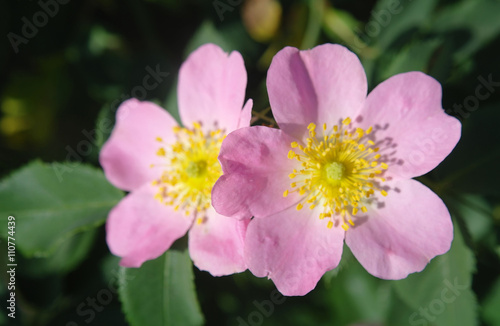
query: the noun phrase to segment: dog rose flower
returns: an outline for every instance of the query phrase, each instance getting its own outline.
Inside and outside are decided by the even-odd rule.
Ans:
[[[183,64],[179,72],[178,95],[179,112],[184,127],[180,127],[167,111],[150,102],[143,102],[133,99],[125,101],[117,110],[117,120],[114,130],[100,153],[100,162],[108,179],[113,185],[130,193],[110,212],[106,227],[108,245],[112,253],[122,258],[120,264],[127,267],[139,267],[144,262],[158,257],[189,230],[189,251],[195,265],[202,270],[206,270],[215,276],[240,272],[247,269],[243,258],[243,243],[248,220],[236,220],[217,214],[211,205],[211,187],[223,172],[217,159],[222,141],[226,134],[236,129],[250,124],[252,101],[248,101],[242,110],[247,79],[243,59],[237,51],[226,55],[217,45],[209,44],[201,47],[191,54]]]
[[[401,279],[414,272],[421,271],[432,258],[449,250],[453,236],[453,227],[449,212],[440,198],[425,186],[412,179],[433,169],[450,153],[460,138],[461,126],[458,120],[445,114],[441,104],[441,86],[435,79],[417,71],[395,75],[379,85],[367,96],[367,82],[364,70],[358,58],[343,46],[326,44],[306,51],[288,47],[280,51],[274,58],[268,72],[267,82],[270,104],[280,130],[259,126],[239,129],[229,134],[223,143],[219,157],[224,174],[216,183],[212,193],[212,203],[218,213],[242,219],[254,216],[248,227],[245,243],[246,264],[255,276],[271,278],[283,295],[304,295],[313,289],[323,274],[337,266],[341,258],[344,239],[354,255],[369,273],[383,279]]]

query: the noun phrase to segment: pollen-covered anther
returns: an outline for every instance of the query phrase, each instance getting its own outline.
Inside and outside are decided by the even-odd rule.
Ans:
[[[316,134],[316,124],[310,123],[307,128],[309,136],[302,142],[292,142],[287,157],[301,162],[301,169],[295,169],[289,174],[289,178],[295,180],[290,184],[290,188],[284,191],[283,196],[287,197],[291,192],[297,192],[303,197],[296,207],[300,211],[306,203],[312,209],[322,206],[323,212],[318,214],[320,219],[328,219],[326,227],[331,228],[339,225],[346,231],[351,227],[355,226],[354,217],[361,212],[365,214],[368,210],[366,205],[376,190],[383,196],[388,196],[387,191],[380,188],[380,183],[385,181],[384,174],[389,167],[387,163],[381,161],[382,157],[374,139],[370,135],[373,131],[372,126],[366,129],[355,128],[351,119],[347,117],[338,124],[329,129],[326,123],[321,125],[321,135]]]
[[[182,128],[177,126],[173,128],[176,140],[173,144],[164,144],[161,136],[155,139],[163,145],[157,150],[156,154],[162,160],[160,164],[152,164],[152,167],[163,169],[161,177],[153,181],[152,185],[158,187],[154,198],[166,205],[173,206],[174,211],[182,210],[186,216],[193,214],[198,215],[197,223],[202,223],[205,212],[210,206],[211,192],[213,185],[223,172],[217,158],[224,135],[223,130],[218,129],[207,132],[203,132],[201,124],[195,122],[192,128]]]

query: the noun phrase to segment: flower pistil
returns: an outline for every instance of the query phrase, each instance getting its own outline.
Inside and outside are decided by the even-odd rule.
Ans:
[[[383,175],[388,165],[380,160],[379,148],[370,136],[373,130],[373,126],[365,129],[351,127],[351,119],[348,117],[328,131],[326,123],[322,127],[322,136],[317,136],[315,123],[308,124],[308,136],[303,144],[296,142],[291,143],[292,148],[288,154],[288,158],[301,162],[301,168],[293,170],[289,177],[294,181],[290,184],[290,188],[284,191],[283,196],[287,197],[290,192],[298,192],[303,198],[296,206],[297,210],[301,210],[307,204],[311,210],[318,206],[323,206],[323,212],[318,215],[320,219],[328,219],[327,227],[332,228],[335,222],[342,220],[341,227],[347,231],[350,225],[355,226],[352,216],[356,215],[358,211],[367,212],[366,204],[371,196],[378,190],[384,197],[388,193],[380,187],[380,183],[385,181]],[[335,219],[335,215],[341,219]]]
[[[221,128],[204,134],[200,124],[195,122],[192,129],[177,126],[173,128],[177,141],[168,147],[159,136],[155,139],[164,145],[158,149],[156,155],[162,158],[166,163],[150,165],[154,167],[162,166],[164,170],[160,178],[151,183],[159,188],[154,198],[167,205],[172,205],[176,211],[182,209],[187,216],[194,212],[197,217],[197,223],[202,223],[205,217],[204,212],[210,207],[211,191],[215,182],[222,174],[222,170],[217,158],[223,140],[225,136]]]

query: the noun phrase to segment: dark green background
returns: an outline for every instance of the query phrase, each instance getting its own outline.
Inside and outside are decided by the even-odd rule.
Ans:
[[[58,6],[58,12],[14,51],[8,35],[23,35],[24,16],[29,22],[42,8],[37,1],[8,1],[3,3],[0,12],[1,47],[0,54],[0,207],[0,266],[5,266],[7,255],[6,237],[8,215],[16,215],[17,301],[16,320],[6,317],[7,278],[0,268],[0,325],[155,325],[197,325],[203,319],[207,325],[236,325],[251,321],[256,325],[387,325],[500,325],[500,132],[500,86],[492,86],[486,99],[479,100],[475,90],[484,78],[500,83],[500,0],[281,1],[282,14],[278,30],[266,41],[253,40],[241,18],[249,1],[219,1],[230,8],[220,16],[212,1],[127,0],[73,1]],[[272,124],[264,81],[271,57],[286,44],[306,49],[327,42],[344,44],[360,56],[367,73],[370,89],[393,74],[417,69],[435,77],[443,85],[443,108],[463,122],[462,138],[452,154],[433,171],[419,179],[442,197],[453,215],[456,236],[450,252],[433,260],[423,272],[399,281],[383,281],[370,276],[346,250],[339,268],[326,274],[315,290],[303,297],[277,298],[271,281],[254,278],[249,272],[217,279],[194,268],[183,250],[185,243],[181,240],[165,255],[137,270],[120,269],[106,246],[104,224],[108,210],[124,195],[105,181],[97,159],[100,146],[109,135],[117,105],[141,85],[149,67],[170,73],[144,98],[158,102],[176,117],[176,80],[179,66],[191,51],[205,42],[217,43],[227,51],[241,51],[248,71],[247,98],[253,98],[257,124]],[[454,282],[462,286],[452,303],[442,303],[441,291]],[[89,308],[95,298],[97,308]],[[431,313],[442,305],[443,311]]]

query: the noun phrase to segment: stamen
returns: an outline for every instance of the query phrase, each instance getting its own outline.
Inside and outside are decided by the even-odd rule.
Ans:
[[[163,147],[159,149],[158,150],[156,154],[156,155],[161,156],[165,156],[166,154],[165,150]]]
[[[335,225],[340,225],[346,232],[350,226],[355,227],[355,222],[350,218],[357,215],[361,211],[364,215],[368,210],[366,206],[371,200],[376,190],[384,196],[388,195],[387,191],[380,189],[379,183],[386,180],[381,176],[390,166],[384,162],[378,162],[382,155],[377,153],[379,149],[373,139],[369,139],[364,136],[372,133],[373,127],[366,129],[352,127],[352,119],[347,117],[329,130],[326,123],[322,124],[322,135],[317,137],[315,132],[316,124],[311,122],[307,127],[309,136],[304,141],[305,146],[299,145],[296,141],[291,143],[291,149],[287,155],[289,159],[296,159],[301,162],[301,170],[294,169],[289,175],[290,180],[300,176],[300,180],[290,183],[291,192],[296,192],[304,197],[296,206],[296,210],[301,210],[306,203],[311,208],[322,207],[323,212],[319,213],[319,219],[328,218],[327,227],[331,228]],[[282,195],[287,197],[290,191],[286,189]]]
[[[196,224],[203,223],[205,219],[205,212],[211,205],[211,190],[215,182],[222,174],[222,170],[217,158],[222,141],[225,136],[222,130],[218,129],[206,133],[202,131],[200,123],[195,122],[192,129],[175,126],[173,130],[177,139],[175,143],[166,148],[161,146],[156,153],[165,163],[159,164],[151,164],[151,167],[164,169],[159,179],[153,181],[152,185],[158,187],[154,198],[166,205],[173,206],[175,211],[182,209],[185,215],[190,216],[193,212],[197,217]],[[163,142],[162,137],[156,137],[156,141]]]

